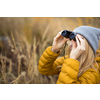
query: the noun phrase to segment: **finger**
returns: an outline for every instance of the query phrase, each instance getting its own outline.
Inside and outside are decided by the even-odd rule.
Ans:
[[[80,46],[81,50],[83,50],[84,52],[85,48],[85,41],[86,40],[82,39],[82,37],[78,35],[78,37],[80,41]]]
[[[57,39],[61,38],[61,39],[65,38],[61,35],[61,32],[59,32],[55,38]]]
[[[81,46],[85,46],[85,44],[84,37],[82,37],[79,35],[77,35],[78,38],[80,42]]]
[[[75,49],[76,49],[77,46],[75,41],[73,39],[72,41],[72,45],[73,43],[72,48]]]
[[[81,46],[80,45],[77,35],[76,38],[77,46]]]
[[[81,40],[81,48],[85,49],[85,40],[83,40],[85,39]]]
[[[62,32],[57,32],[59,33],[55,36],[59,36],[61,33]]]
[[[62,29],[61,34],[63,31]]]
[[[58,39],[59,37],[63,37],[61,35],[61,32],[59,32],[56,36],[55,38]]]
[[[78,34],[76,35],[82,39],[83,39],[85,38],[81,35]]]
[[[84,40],[84,37],[80,35],[77,35],[78,38],[80,42]]]
[[[67,38],[65,38],[61,41],[63,41],[63,43],[65,43],[70,39]]]

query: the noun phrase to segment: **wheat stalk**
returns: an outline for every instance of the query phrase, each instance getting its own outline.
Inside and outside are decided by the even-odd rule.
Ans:
[[[37,58],[35,50],[37,49],[35,49],[36,45],[36,38],[34,36],[34,72],[36,73],[33,73],[37,76],[38,76],[37,65]]]
[[[12,40],[14,44],[14,48],[16,51],[16,45],[14,37],[12,31],[11,34]]]
[[[47,33],[50,26],[51,25],[48,25],[45,30],[42,37],[42,43],[45,38]]]
[[[20,74],[20,65],[21,63],[19,53],[18,55],[18,59],[17,57],[18,61],[18,77]]]
[[[18,81],[21,76],[20,74],[15,80],[10,83],[10,84],[14,83],[12,84],[18,84]]]
[[[5,62],[3,62],[2,53],[1,55],[1,59],[2,67],[1,71],[3,79],[4,79],[4,83],[7,83],[6,76],[6,56],[5,58]]]
[[[52,76],[48,76],[50,79],[52,84],[55,84],[55,82]]]
[[[9,70],[8,68],[8,73],[11,73],[12,71],[12,61],[10,59]]]

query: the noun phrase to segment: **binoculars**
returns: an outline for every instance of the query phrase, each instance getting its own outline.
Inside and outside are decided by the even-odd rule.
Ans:
[[[74,32],[66,30],[65,30],[63,31],[62,31],[61,35],[66,38],[70,38],[68,39],[76,41],[75,37],[76,35],[75,36]]]

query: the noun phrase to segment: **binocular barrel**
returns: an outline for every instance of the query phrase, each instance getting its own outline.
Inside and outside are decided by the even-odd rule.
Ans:
[[[70,40],[74,39],[72,40],[76,41],[75,37],[76,35],[75,36],[74,32],[66,30],[62,31],[61,35],[66,38],[69,38]]]

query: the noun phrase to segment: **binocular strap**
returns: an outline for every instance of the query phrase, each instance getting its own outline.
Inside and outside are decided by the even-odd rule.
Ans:
[[[68,47],[67,41],[64,46],[64,50],[63,55],[64,55],[64,59],[66,59],[65,56],[65,52],[66,44]]]

